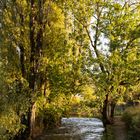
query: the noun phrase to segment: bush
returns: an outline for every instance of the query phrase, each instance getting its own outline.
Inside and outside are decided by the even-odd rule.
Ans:
[[[25,127],[25,125],[22,125],[20,121],[20,117],[12,110],[6,110],[9,112],[6,112],[0,115],[0,125],[1,123],[0,128],[0,139],[5,140],[11,139],[13,138],[18,134],[20,134],[20,131],[24,131]]]
[[[123,115],[123,120],[127,123],[125,124],[129,127],[128,128],[136,132],[140,132],[140,108],[138,107],[130,107],[126,109]]]

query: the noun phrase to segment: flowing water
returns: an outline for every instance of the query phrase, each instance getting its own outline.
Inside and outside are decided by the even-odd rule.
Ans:
[[[70,118],[62,118],[62,123],[61,127],[52,130],[48,130],[45,135],[39,137],[38,140],[101,140],[102,135],[104,130],[102,121],[96,118],[82,118],[72,117]]]

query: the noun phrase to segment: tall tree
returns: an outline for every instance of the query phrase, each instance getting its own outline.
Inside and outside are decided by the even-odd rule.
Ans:
[[[123,2],[119,2],[106,0],[104,1],[94,1],[93,4],[95,11],[94,9],[93,18],[93,22],[90,27],[86,28],[87,33],[89,37],[89,39],[91,43],[91,55],[90,59],[92,59],[91,64],[93,68],[92,74],[94,78],[96,86],[97,86],[99,94],[102,99],[103,103],[102,110],[103,119],[105,123],[109,122],[108,115],[108,107],[111,100],[112,110],[111,108],[112,112],[111,114],[113,114],[114,107],[115,103],[118,99],[122,88],[120,87],[124,86],[125,87],[129,85],[128,79],[126,74],[131,68],[126,67],[127,63],[129,63],[129,61],[125,59],[124,60],[124,55],[128,48],[132,52],[134,48],[132,48],[137,46],[138,47],[136,42],[138,41],[139,37],[133,36],[132,38],[132,35],[133,31],[138,29],[139,25],[139,20],[137,10],[138,12],[139,7],[139,3],[132,3],[128,1]],[[128,21],[131,24],[127,24]],[[113,98],[111,97],[116,97],[117,98]]]
[[[48,86],[53,89],[50,85],[57,86],[55,89],[57,88],[61,89],[58,86],[54,84],[54,73],[60,77],[62,73],[60,70],[63,70],[63,65],[67,57],[68,47],[71,47],[66,44],[66,33],[64,23],[64,16],[61,9],[57,5],[54,1],[43,1],[41,0],[37,1],[33,0],[29,1],[23,0],[25,1],[14,1],[10,0],[12,1],[7,1],[6,6],[3,10],[2,23],[2,51],[1,49],[2,58],[6,60],[5,67],[10,75],[14,75],[16,77],[13,81],[15,80],[20,81],[20,79],[24,79],[28,85],[27,92],[29,96],[25,98],[29,99],[29,108],[27,112],[27,121],[25,117],[27,132],[32,138],[35,125],[36,103],[38,95],[43,95],[45,99],[46,97]],[[59,69],[59,74],[55,72]],[[55,81],[56,84],[59,81]]]

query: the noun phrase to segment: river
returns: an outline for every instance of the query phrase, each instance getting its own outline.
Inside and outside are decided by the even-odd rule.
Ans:
[[[104,130],[102,121],[96,118],[83,118],[72,117],[68,118],[62,118],[61,123],[63,124],[58,128],[50,130],[47,131],[46,134],[42,135],[43,136],[38,137],[38,140],[101,140],[102,136],[103,136],[103,132]]]

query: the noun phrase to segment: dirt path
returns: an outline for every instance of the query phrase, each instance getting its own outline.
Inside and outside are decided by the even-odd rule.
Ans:
[[[115,117],[115,118],[113,126],[113,131],[115,136],[115,140],[127,140],[127,133],[125,123],[122,121],[120,116],[119,116]]]

